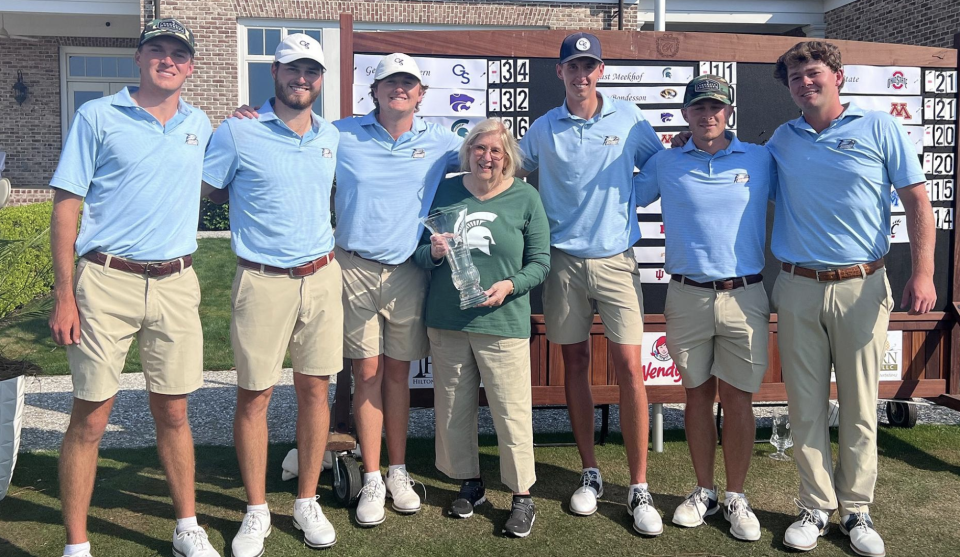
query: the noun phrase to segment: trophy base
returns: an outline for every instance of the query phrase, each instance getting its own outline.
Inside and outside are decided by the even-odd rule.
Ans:
[[[463,310],[475,307],[484,302],[488,300],[488,296],[482,293],[479,294],[465,297],[461,297],[460,304],[460,309]]]

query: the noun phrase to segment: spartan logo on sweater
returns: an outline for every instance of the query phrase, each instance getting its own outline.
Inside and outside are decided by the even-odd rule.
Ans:
[[[491,253],[491,246],[496,244],[492,236],[492,232],[483,224],[496,220],[497,214],[489,212],[478,212],[466,214],[465,223],[466,230],[465,233],[467,245],[472,249],[477,249],[489,256]],[[456,227],[459,231],[461,225],[458,223]]]

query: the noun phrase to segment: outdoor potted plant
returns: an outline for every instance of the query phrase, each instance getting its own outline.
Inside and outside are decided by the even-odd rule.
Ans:
[[[25,392],[25,375],[37,373],[36,366],[25,362],[19,362],[0,357],[0,501],[5,497],[12,478],[18,455],[24,410]]]

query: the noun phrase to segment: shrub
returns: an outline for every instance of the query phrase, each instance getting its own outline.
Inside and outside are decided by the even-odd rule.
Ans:
[[[52,260],[49,241],[49,227],[52,208],[52,202],[41,203],[0,209],[0,267],[3,271],[0,275],[0,318],[39,296],[48,293],[53,285]]]
[[[200,209],[199,230],[204,231],[226,231],[230,229],[229,220],[229,203],[225,203],[221,205],[213,203],[206,199],[202,199]]]

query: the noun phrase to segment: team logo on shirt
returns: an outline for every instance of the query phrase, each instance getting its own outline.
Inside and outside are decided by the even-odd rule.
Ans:
[[[852,139],[840,139],[837,148],[840,150],[851,150],[855,148],[856,144],[856,140]]]
[[[332,151],[331,149],[327,148],[322,148],[321,154],[323,158],[333,158]]]
[[[605,136],[604,140],[603,145],[619,145],[620,139],[618,136]]]
[[[412,158],[425,158],[425,150],[421,148],[415,148],[417,149],[413,149],[412,156]]]
[[[737,183],[735,184],[745,183],[749,182],[749,175],[745,173],[739,173],[735,175],[734,183]]]
[[[466,235],[467,245],[472,249],[477,249],[489,256],[491,252],[491,246],[495,244],[491,231],[484,224],[488,222],[493,222],[499,215],[489,212],[477,212],[466,215]]]
[[[199,145],[199,143],[197,135],[190,133],[186,133],[186,138],[185,143],[188,145]]]

